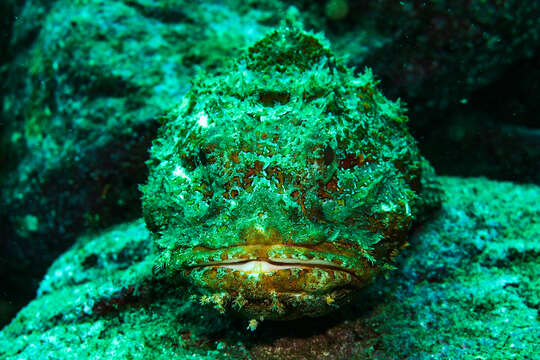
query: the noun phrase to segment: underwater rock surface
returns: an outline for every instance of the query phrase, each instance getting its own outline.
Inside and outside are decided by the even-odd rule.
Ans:
[[[403,1],[382,0],[356,2],[348,1],[351,6],[346,17],[338,20],[317,19],[327,30],[328,36],[352,63],[370,66],[383,79],[385,92],[389,96],[402,97],[419,108],[440,110],[459,103],[464,98],[469,98],[476,90],[491,85],[514,64],[519,64],[524,60],[533,58],[538,54],[540,37],[540,22],[536,20],[540,14],[540,3],[533,1],[507,0],[466,1],[444,0],[427,2],[407,0]],[[305,8],[315,12],[320,4],[307,2]],[[505,97],[513,96],[510,91],[505,93]]]
[[[329,317],[281,322],[263,321],[254,332],[246,329],[247,321],[229,318],[199,304],[186,288],[171,286],[158,274],[152,275],[153,256],[150,235],[141,219],[118,226],[97,235],[80,237],[74,246],[54,263],[41,283],[37,298],[21,311],[11,323],[0,332],[0,359],[70,358],[161,359],[187,358],[202,359],[465,359],[477,358],[504,359],[533,359],[540,351],[540,320],[539,316],[540,296],[540,222],[540,187],[492,181],[481,178],[467,179],[440,177],[447,198],[437,215],[414,232],[409,246],[397,258],[398,269],[363,291],[350,307],[344,307]]]

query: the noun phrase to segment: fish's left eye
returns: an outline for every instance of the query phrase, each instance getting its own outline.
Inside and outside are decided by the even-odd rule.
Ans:
[[[197,166],[198,165],[206,166],[208,163],[208,161],[206,153],[204,150],[200,149],[196,157]]]

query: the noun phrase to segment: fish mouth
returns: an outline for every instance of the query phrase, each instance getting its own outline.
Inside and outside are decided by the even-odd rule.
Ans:
[[[256,260],[234,260],[229,262],[209,264],[203,266],[216,266],[243,272],[248,273],[266,273],[285,269],[304,268],[308,268],[312,267],[319,268],[325,268],[350,272],[348,269],[336,265],[329,261],[315,260],[282,259],[258,259]]]
[[[357,250],[334,244],[322,243],[316,245],[306,246],[279,244],[248,244],[217,249],[198,247],[185,250],[179,264],[186,278],[204,294],[203,299],[213,299],[217,309],[222,312],[231,311],[244,317],[282,320],[299,318],[305,316],[321,316],[349,302],[356,290],[368,284],[376,272],[376,267],[360,254]]]
[[[324,269],[335,271],[344,271],[356,277],[355,273],[350,269],[336,264],[330,261],[314,259],[308,260],[289,258],[256,258],[254,259],[232,259],[225,261],[217,261],[193,266],[190,268],[197,268],[212,267],[228,269],[250,274],[260,274],[269,273],[282,270],[315,268]]]
[[[331,244],[320,244],[308,246],[277,244],[251,244],[215,249],[196,247],[191,250],[182,266],[188,276],[192,278],[197,277],[200,286],[209,286],[215,289],[234,287],[226,284],[233,284],[238,289],[260,283],[260,288],[256,292],[260,292],[265,288],[278,292],[304,292],[315,293],[326,292],[336,288],[345,286],[362,287],[376,273],[376,268],[363,257],[356,250]]]

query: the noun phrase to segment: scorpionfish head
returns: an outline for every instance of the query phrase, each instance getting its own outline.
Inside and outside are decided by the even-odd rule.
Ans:
[[[322,315],[347,303],[355,292],[370,282],[378,272],[392,267],[392,260],[406,243],[407,233],[418,215],[438,202],[431,168],[419,153],[406,125],[407,118],[399,101],[390,101],[381,94],[369,69],[357,75],[337,60],[321,37],[292,26],[282,26],[252,46],[226,70],[211,76],[197,78],[181,103],[167,115],[151,150],[149,182],[143,186],[143,211],[148,227],[154,234],[159,266],[171,281],[190,285],[201,297],[201,302],[212,303],[220,312],[232,312],[251,318],[286,319]]]

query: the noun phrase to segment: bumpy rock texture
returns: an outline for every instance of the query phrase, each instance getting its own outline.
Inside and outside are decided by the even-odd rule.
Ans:
[[[394,271],[363,292],[350,307],[328,317],[287,322],[262,322],[255,332],[247,331],[245,321],[238,322],[202,307],[182,287],[172,286],[159,275],[152,275],[153,256],[151,250],[151,237],[142,220],[122,225],[98,235],[79,238],[75,245],[55,262],[41,283],[37,298],[21,311],[11,323],[0,332],[0,358],[5,359],[69,358],[162,359],[184,358],[205,359],[447,359],[491,358],[496,359],[533,359],[539,352],[540,261],[539,187],[495,182],[484,179],[440,178],[447,198],[437,216],[418,229],[410,239],[411,245],[396,258],[399,271]]]
[[[149,183],[143,187],[143,213],[149,229],[155,233],[160,257],[157,265],[178,281],[187,279],[202,290],[221,311],[232,309],[252,317],[285,319],[320,315],[337,308],[349,298],[351,291],[365,285],[380,271],[391,267],[391,260],[405,244],[408,232],[414,222],[436,207],[440,201],[432,168],[421,155],[406,126],[407,118],[399,103],[388,100],[378,90],[370,70],[356,76],[338,61],[321,38],[292,24],[284,24],[250,47],[245,55],[234,61],[235,65],[212,77],[204,76],[197,79],[180,106],[163,119],[164,124],[151,150]]]

